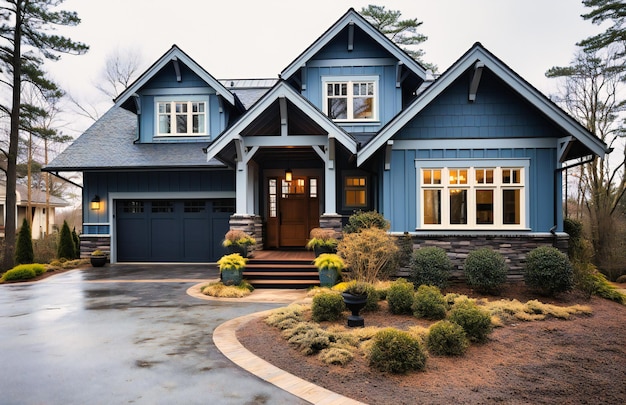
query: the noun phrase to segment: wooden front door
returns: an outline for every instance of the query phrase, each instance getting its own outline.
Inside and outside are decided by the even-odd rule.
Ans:
[[[267,233],[266,237],[267,247],[279,248],[284,247],[305,247],[311,229],[319,226],[319,180],[315,177],[293,177],[292,181],[287,181],[283,178],[268,178],[267,213]]]

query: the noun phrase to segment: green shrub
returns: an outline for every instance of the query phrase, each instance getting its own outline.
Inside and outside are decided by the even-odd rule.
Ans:
[[[401,278],[392,283],[387,291],[387,300],[390,312],[394,314],[411,314],[412,312],[413,298],[415,294],[413,284]]]
[[[410,280],[417,286],[424,284],[427,285],[433,285],[442,288],[447,286],[451,271],[453,266],[451,261],[444,249],[437,247],[424,247],[414,251],[411,262],[411,275]]]
[[[389,264],[394,262],[398,251],[398,247],[393,236],[390,235],[384,230],[376,228],[368,228],[356,233],[346,233],[338,245],[337,252],[344,259],[346,266],[350,269],[349,278],[373,284],[378,280],[380,275],[385,273],[385,269]]]
[[[532,250],[527,256],[524,271],[524,280],[529,287],[550,296],[554,294],[571,290],[573,286],[573,270],[567,256],[554,247],[548,246],[542,246]]]
[[[419,318],[434,319],[443,319],[446,315],[446,303],[444,298],[438,287],[434,286],[421,285],[418,289],[415,295],[412,309],[415,316]]]
[[[572,264],[574,284],[577,289],[585,293],[589,296],[594,295],[617,302],[626,306],[626,295],[620,293],[615,286],[610,283],[603,274],[599,272],[593,264],[577,262]]]
[[[333,321],[338,319],[342,316],[345,306],[342,296],[337,293],[330,292],[328,293],[321,293],[314,296],[312,300],[312,319],[317,322],[324,321]]]
[[[498,252],[489,248],[480,248],[469,253],[464,263],[464,270],[466,279],[468,285],[486,293],[496,293],[506,280],[507,272],[507,268],[504,257]]]
[[[60,232],[58,249],[57,254],[58,259],[65,259],[70,260],[74,258],[76,254],[75,251],[75,247],[74,243],[69,226],[65,220]]]
[[[430,327],[429,333],[427,339],[428,351],[436,355],[457,356],[465,353],[469,345],[465,330],[459,325],[448,320],[444,320],[436,323]]]
[[[343,230],[346,233],[356,233],[368,228],[377,228],[385,231],[389,229],[390,225],[383,215],[375,211],[360,211],[360,210],[352,214],[348,219],[348,221]]]
[[[420,340],[406,332],[391,328],[385,328],[374,335],[369,357],[370,365],[376,369],[381,371],[395,373],[404,373],[415,370],[415,371],[424,370],[426,363],[426,354]]]
[[[462,327],[470,341],[480,342],[484,342],[492,331],[491,316],[487,310],[479,308],[475,303],[467,299],[465,300],[458,300],[453,306],[449,314],[448,319]]]
[[[26,264],[34,262],[34,255],[32,238],[31,229],[28,222],[25,217],[19,232],[15,252],[15,264]]]
[[[74,245],[74,250],[75,252],[74,259],[79,259],[80,257],[80,240],[76,232],[76,228],[74,227],[71,232],[72,238]]]
[[[37,276],[33,268],[27,267],[18,266],[18,267],[9,270],[1,277],[5,281],[20,281],[32,279]]]

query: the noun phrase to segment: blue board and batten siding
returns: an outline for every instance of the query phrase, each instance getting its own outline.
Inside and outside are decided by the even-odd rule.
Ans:
[[[565,135],[556,127],[491,74],[486,71],[480,84],[476,101],[468,102],[469,75],[464,75],[425,108],[395,135],[390,170],[383,173],[381,200],[381,210],[391,222],[392,231],[399,232],[419,230],[420,222],[419,181],[415,162],[439,159],[443,161],[450,159],[455,167],[476,166],[478,159],[521,159],[529,161],[527,192],[527,227],[534,232],[547,232],[555,225],[562,231],[562,210],[554,208],[561,200],[561,175],[554,169],[558,167],[556,149],[557,139]]]

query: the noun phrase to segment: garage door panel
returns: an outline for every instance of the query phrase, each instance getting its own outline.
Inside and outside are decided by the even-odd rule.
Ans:
[[[178,225],[176,218],[153,218],[151,221],[151,243],[152,259],[158,261],[177,261],[182,259],[181,248],[181,234],[177,231]]]

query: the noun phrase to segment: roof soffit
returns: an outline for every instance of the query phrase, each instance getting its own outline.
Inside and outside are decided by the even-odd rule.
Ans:
[[[589,132],[575,120],[496,57],[484,48],[480,43],[477,43],[447,70],[431,85],[407,108],[401,112],[380,131],[377,136],[360,150],[357,157],[357,165],[361,165],[383,146],[414,117],[425,108],[469,69],[473,68],[479,62],[510,87],[513,91],[539,110],[558,127],[567,133],[573,136],[593,153],[600,156],[607,152],[606,144]]]

